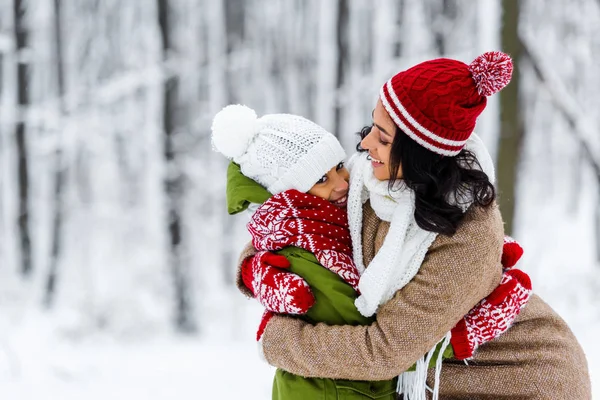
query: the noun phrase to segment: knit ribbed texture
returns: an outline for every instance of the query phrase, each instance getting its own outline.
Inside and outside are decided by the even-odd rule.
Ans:
[[[344,149],[336,138],[322,127],[303,117],[289,114],[269,114],[257,119],[255,111],[243,105],[229,105],[221,110],[214,118],[212,126],[212,140],[214,149],[232,160],[240,166],[242,174],[259,183],[273,195],[291,189],[295,189],[301,192],[307,192],[330,170],[345,159],[346,155]]]
[[[510,80],[512,72],[512,62],[506,54],[499,52],[490,52],[482,55],[468,65],[460,61],[442,58],[424,62],[395,75],[384,84],[380,92],[380,98],[384,107],[397,126],[406,134],[422,146],[436,153],[448,156],[457,155],[462,149],[475,127],[477,118],[485,108],[487,101],[486,97],[503,88]]]
[[[259,119],[260,130],[248,147],[247,151],[241,156],[234,158],[234,161],[240,165],[242,173],[267,188],[270,193],[276,194],[292,188],[302,192],[307,192],[315,185],[320,178],[344,159],[346,155],[338,140],[330,133],[318,125],[302,117],[288,114],[274,114],[264,116]]]

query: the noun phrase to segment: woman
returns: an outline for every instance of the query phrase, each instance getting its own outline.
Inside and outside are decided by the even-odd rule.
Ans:
[[[486,106],[486,97],[501,89],[509,82],[512,65],[507,55],[496,52],[482,55],[469,65],[454,60],[440,59],[424,62],[394,76],[383,87],[373,114],[373,126],[364,131],[360,147],[367,152],[353,158],[348,209],[355,261],[359,269],[364,266],[359,285],[361,295],[355,305],[365,316],[377,312],[375,322],[368,326],[342,326],[312,325],[297,319],[276,315],[265,326],[262,341],[264,356],[270,364],[298,375],[337,379],[386,380],[401,374],[444,338],[447,332],[500,283],[503,226],[490,177],[477,168],[480,160],[464,147],[472,137],[476,119]],[[565,322],[537,296],[533,295],[511,328],[496,340],[481,345],[468,363],[448,360],[440,372],[439,399],[591,399],[590,382],[585,355]],[[410,218],[400,212],[399,201],[411,207]],[[409,250],[410,259],[393,252],[394,246]],[[432,388],[436,379],[431,368],[426,382]],[[417,273],[410,266],[420,258],[423,262]],[[466,327],[469,336],[477,336],[477,332]]]

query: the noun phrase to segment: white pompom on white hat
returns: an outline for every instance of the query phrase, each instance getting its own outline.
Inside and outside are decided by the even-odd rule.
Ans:
[[[238,157],[245,153],[251,141],[259,131],[258,117],[254,110],[246,106],[238,104],[233,104],[225,107],[214,117],[211,129],[212,131],[212,142],[215,149],[230,159]]]
[[[251,108],[238,104],[226,106],[214,118],[212,126],[212,138],[213,148],[240,166],[242,174],[254,180],[266,188],[272,195],[291,189],[306,193],[324,175],[346,157],[344,150],[336,137],[322,127],[303,117],[289,114],[268,114],[259,118]]]

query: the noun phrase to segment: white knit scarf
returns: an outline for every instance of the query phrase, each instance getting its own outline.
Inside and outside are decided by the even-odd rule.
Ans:
[[[348,206],[348,215],[353,247],[353,258],[361,276],[359,284],[360,296],[354,301],[357,308],[366,318],[374,315],[378,307],[391,299],[395,292],[407,284],[417,273],[428,249],[436,237],[436,233],[423,230],[416,223],[414,217],[415,205],[414,192],[399,180],[393,191],[388,191],[388,181],[379,181],[373,174],[373,168],[365,153],[361,153],[352,162]],[[390,228],[383,245],[366,269],[363,262],[362,241],[362,207],[367,198],[371,200],[371,206],[379,218],[390,223]]]
[[[368,317],[375,314],[379,306],[390,300],[396,292],[406,285],[417,273],[429,248],[437,236],[437,233],[427,231],[419,227],[414,219],[415,205],[415,193],[400,180],[390,192],[387,181],[379,181],[373,174],[373,168],[365,153],[357,153],[349,160],[350,182],[348,205],[349,226],[352,239],[354,261],[361,275],[359,286],[361,294],[354,303],[361,314]],[[371,206],[381,220],[390,222],[390,228],[381,247],[366,269],[363,262],[362,239],[363,205],[369,199]],[[427,367],[437,345],[417,363],[417,371],[402,374],[399,380],[399,389],[404,393],[407,400],[416,400],[425,399]],[[472,134],[465,147],[473,153],[492,183],[494,183],[494,166],[490,155],[482,141],[476,134]],[[462,198],[451,198],[449,202],[459,205],[465,212],[472,203],[472,199]],[[433,395],[437,395],[442,356],[436,364],[436,386]],[[449,341],[449,335],[440,340],[442,344],[441,355]]]

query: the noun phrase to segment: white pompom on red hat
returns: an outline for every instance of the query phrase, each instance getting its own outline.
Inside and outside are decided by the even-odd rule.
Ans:
[[[505,53],[497,51],[487,52],[477,57],[469,66],[469,70],[472,74],[477,87],[478,91],[481,96],[491,96],[505,87],[511,80],[513,69],[513,64],[511,58]]]

